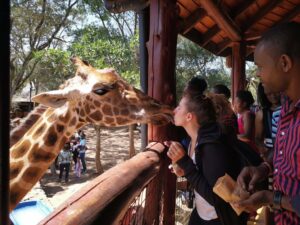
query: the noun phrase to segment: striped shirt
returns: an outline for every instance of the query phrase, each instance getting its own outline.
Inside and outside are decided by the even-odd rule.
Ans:
[[[279,190],[285,195],[292,197],[296,196],[300,196],[300,100],[296,103],[293,109],[289,110],[291,102],[292,101],[286,100],[282,107],[278,126],[278,130],[276,138],[275,149],[273,161],[274,169],[274,175],[273,186],[274,190]],[[275,211],[275,223],[278,225],[300,225],[300,218],[293,212],[282,209],[281,211]]]

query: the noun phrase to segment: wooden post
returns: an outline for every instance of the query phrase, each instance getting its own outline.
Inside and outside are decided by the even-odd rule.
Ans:
[[[234,102],[235,94],[236,96],[237,91],[242,90],[244,90],[246,84],[245,67],[245,59],[246,45],[242,42],[234,42],[232,48],[232,72],[231,76],[232,80],[232,102]]]
[[[177,35],[178,34],[176,26],[178,12],[175,0],[150,0],[150,26],[149,41],[147,44],[149,58],[148,69],[148,95],[166,104],[175,106],[175,95],[176,91],[175,70]],[[163,164],[157,177],[148,185],[147,194],[144,216],[145,219],[144,224],[175,224],[175,206],[176,184],[176,177],[170,173],[168,166],[170,162],[165,153],[163,153]],[[149,125],[148,130],[148,140],[163,141],[173,139],[176,134],[171,126],[171,125],[160,127],[152,125]],[[163,214],[161,218],[159,215]]]

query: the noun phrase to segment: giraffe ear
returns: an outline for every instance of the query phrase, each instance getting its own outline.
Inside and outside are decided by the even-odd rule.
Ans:
[[[68,94],[67,94],[62,91],[58,90],[56,91],[52,91],[41,93],[37,95],[32,97],[32,101],[35,102],[42,104],[46,106],[54,108],[58,108],[65,104],[68,100]]]

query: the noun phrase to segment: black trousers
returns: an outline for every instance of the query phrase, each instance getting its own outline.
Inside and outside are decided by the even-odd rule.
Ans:
[[[62,177],[64,169],[65,171],[65,181],[68,181],[70,168],[70,163],[62,163],[60,164],[60,168],[59,179],[63,178]]]
[[[221,221],[218,218],[216,219],[211,220],[207,221],[202,219],[198,214],[196,208],[194,208],[191,214],[190,219],[188,225],[222,225]]]

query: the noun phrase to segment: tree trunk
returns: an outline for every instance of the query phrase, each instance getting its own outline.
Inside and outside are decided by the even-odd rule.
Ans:
[[[96,143],[96,153],[95,158],[97,173],[101,174],[102,172],[103,174],[103,168],[101,162],[101,154],[100,156],[101,148],[101,127],[96,125],[94,127],[95,129],[97,138]]]

